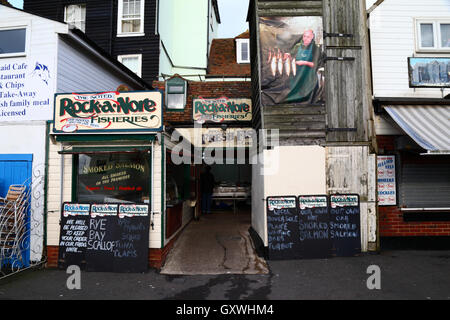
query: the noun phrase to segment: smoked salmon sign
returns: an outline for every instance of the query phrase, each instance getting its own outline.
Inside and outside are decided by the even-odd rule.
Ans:
[[[122,92],[110,91],[112,92],[91,93],[55,94],[54,132],[59,133],[109,132],[138,131],[161,131],[163,127],[162,112],[162,93],[157,91]]]
[[[237,98],[229,98],[225,97],[206,99],[200,97],[193,100],[193,120],[199,123],[210,122],[223,122],[246,121],[252,121],[252,114],[251,99]]]

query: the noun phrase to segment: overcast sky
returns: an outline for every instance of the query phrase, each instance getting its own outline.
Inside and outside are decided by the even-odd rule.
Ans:
[[[248,29],[248,23],[246,22],[248,7],[249,0],[218,0],[219,11],[221,22],[219,26],[218,34],[218,38],[233,38],[238,35],[244,32]]]
[[[9,3],[15,7],[22,9],[23,7],[23,0],[8,0]]]
[[[221,20],[218,31],[218,38],[233,38],[238,35],[244,32],[248,29],[248,25],[246,21],[247,14],[248,8],[248,0],[218,0],[219,12]],[[14,6],[23,9],[23,0],[8,0]]]

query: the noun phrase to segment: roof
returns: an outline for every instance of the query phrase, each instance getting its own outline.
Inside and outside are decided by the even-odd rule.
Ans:
[[[211,46],[208,68],[207,72],[208,76],[230,76],[241,77],[250,76],[251,72],[251,68],[249,63],[245,64],[241,64],[237,63],[236,52],[236,39],[249,39],[249,32],[247,31],[234,38],[217,39],[213,39]]]

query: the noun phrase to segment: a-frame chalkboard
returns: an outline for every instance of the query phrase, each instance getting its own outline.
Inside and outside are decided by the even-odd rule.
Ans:
[[[355,194],[336,194],[330,196],[330,238],[333,244],[333,254],[342,257],[354,256],[361,253],[360,217],[360,204],[359,195]]]
[[[299,237],[297,205],[297,200],[295,196],[288,196],[284,197],[268,197],[266,206],[267,212],[268,244],[268,255],[270,260],[296,259],[301,258],[299,247]]]
[[[326,258],[331,257],[331,245],[329,228],[329,224],[328,199],[327,195],[310,195],[306,196],[298,196],[299,222],[299,238],[301,254],[303,258]]]
[[[64,203],[61,222],[58,264],[60,268],[66,268],[71,265],[77,265],[84,270],[88,271],[109,272],[146,272],[148,268],[148,257],[150,214],[148,204],[80,204]]]
[[[58,268],[65,269],[71,265],[76,265],[83,269],[86,267],[86,252],[89,224],[90,204],[77,204],[63,203],[62,208],[60,223],[59,251],[58,264]]]

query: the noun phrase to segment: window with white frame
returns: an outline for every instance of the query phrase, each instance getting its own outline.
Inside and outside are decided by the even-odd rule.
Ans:
[[[144,0],[119,0],[118,7],[118,25],[117,32],[118,36],[139,36],[144,35]]]
[[[118,59],[122,64],[135,73],[140,77],[141,77],[142,63],[142,55],[140,54],[134,54],[132,55],[122,55],[118,56]]]
[[[443,51],[447,52],[450,51],[450,19],[416,19],[416,31],[417,47],[417,51]]]
[[[27,27],[22,27],[20,28],[10,28],[6,29],[0,28],[0,57],[7,57],[14,56],[25,55],[27,50]]]
[[[65,6],[64,17],[64,21],[70,25],[71,25],[79,29],[84,32],[85,32],[86,19],[86,4],[77,4],[73,5],[69,5]]]
[[[236,39],[236,51],[237,63],[250,63],[250,52],[249,39]]]

